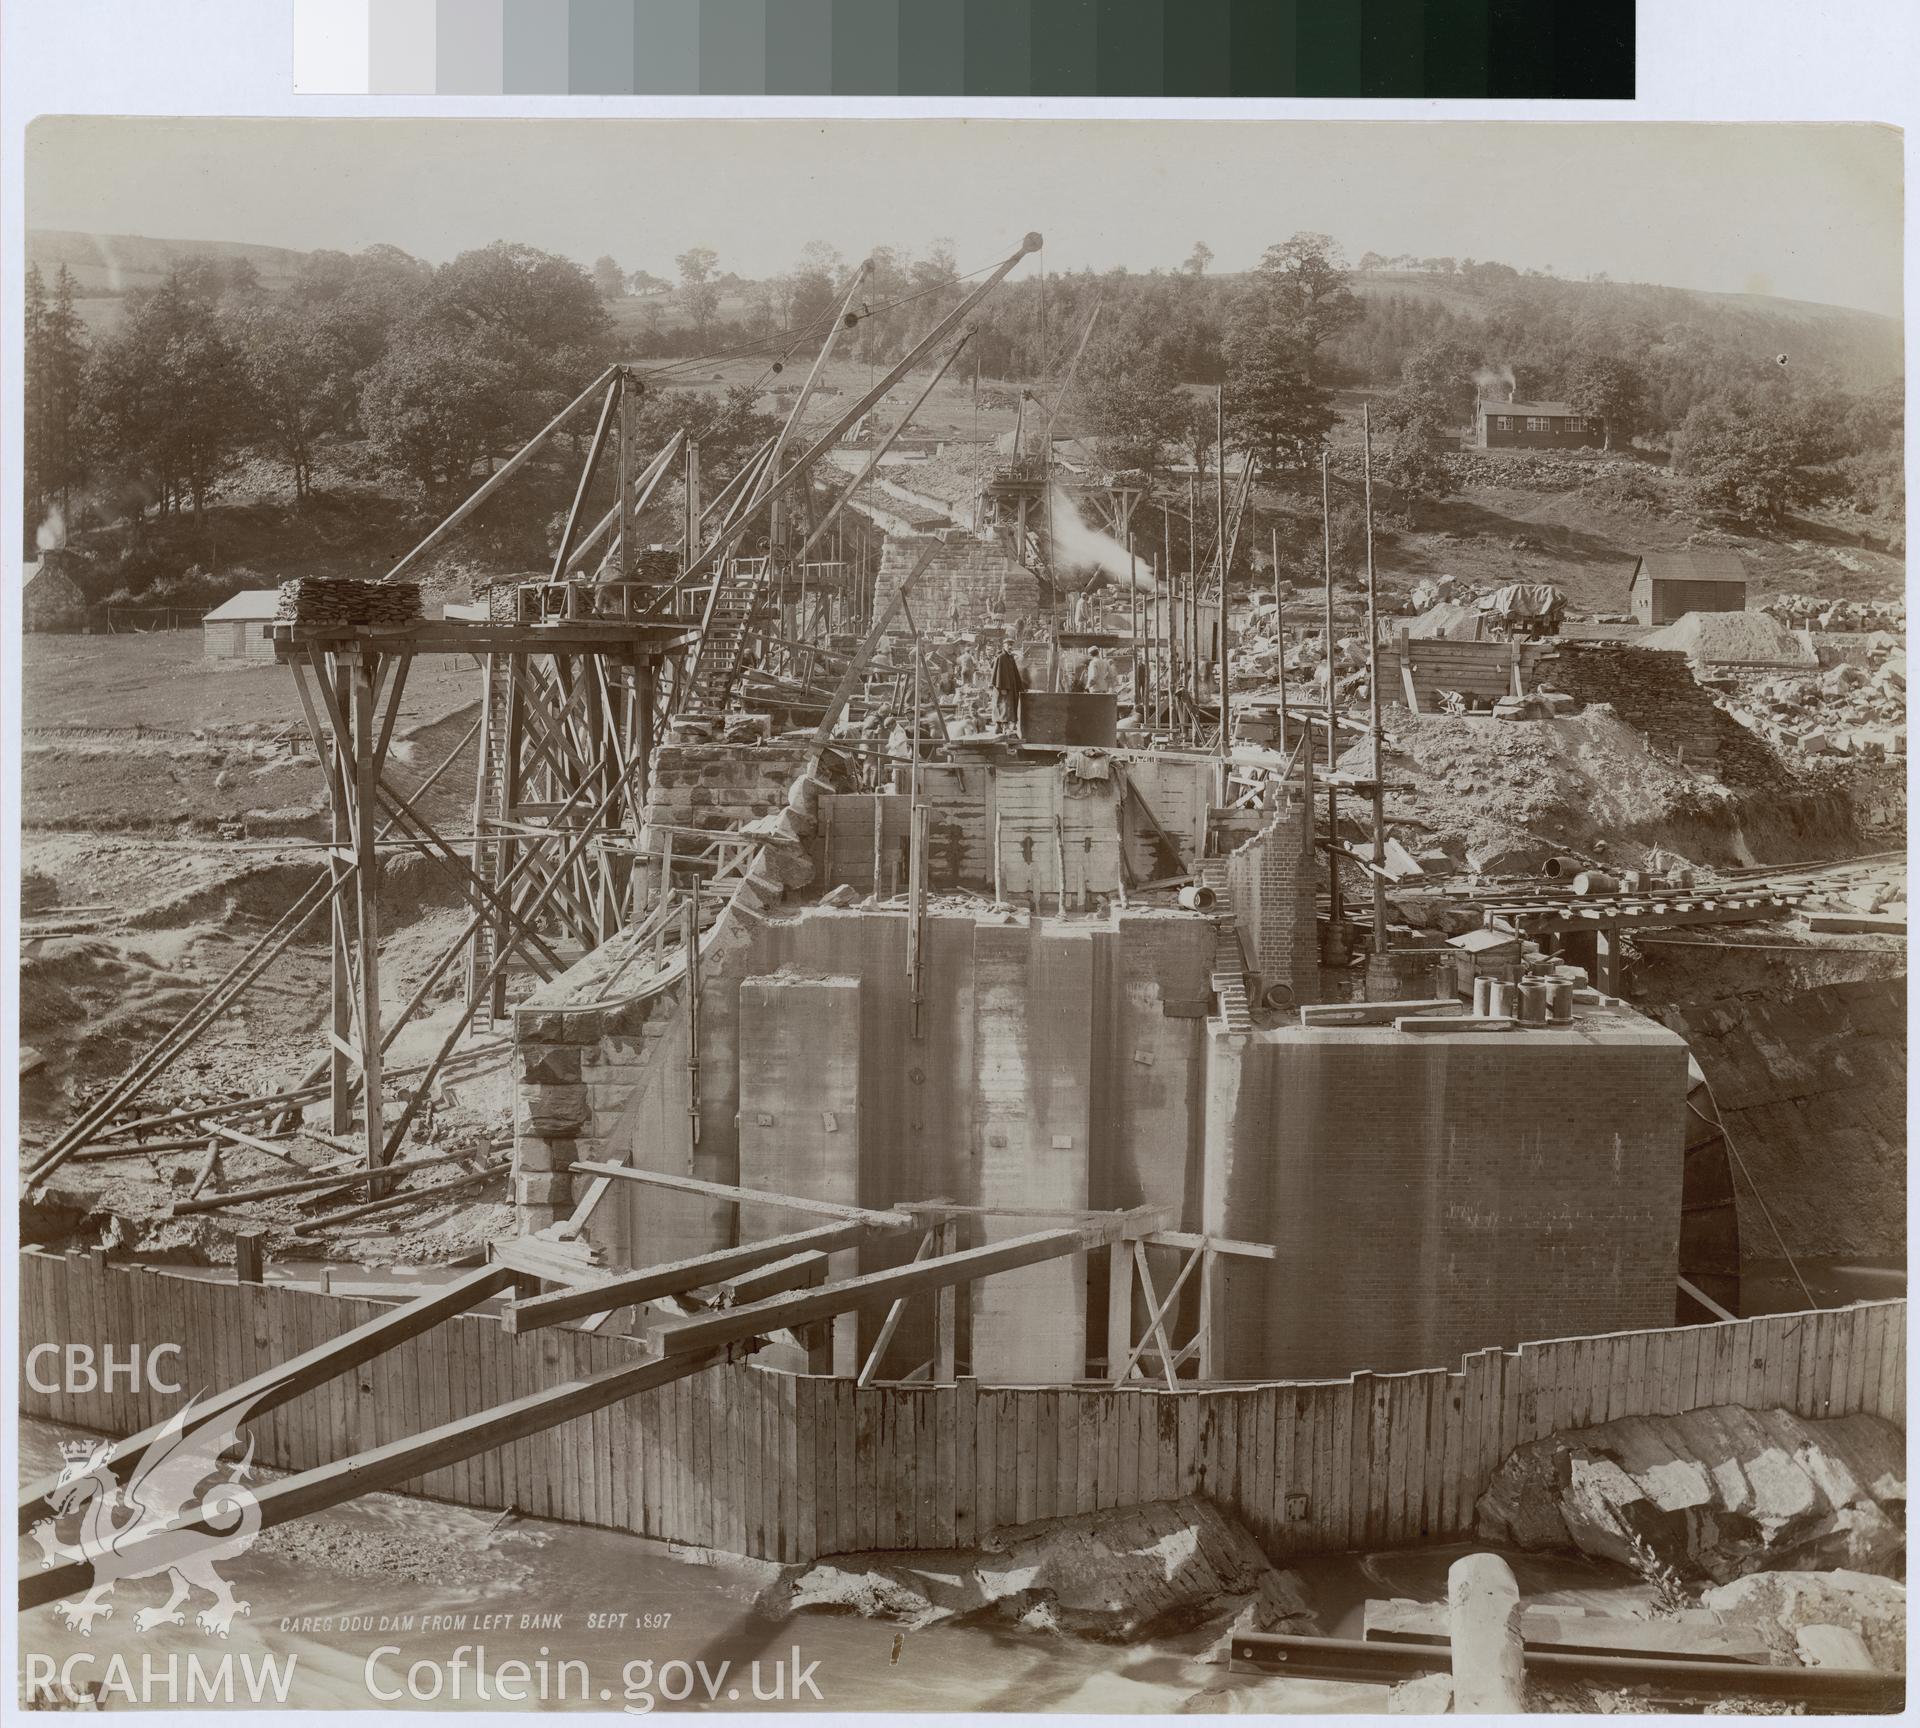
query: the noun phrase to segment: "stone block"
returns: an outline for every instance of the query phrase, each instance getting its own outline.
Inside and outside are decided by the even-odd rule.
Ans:
[[[534,1234],[546,1229],[560,1221],[562,1209],[549,1205],[530,1205],[523,1202],[518,1208],[519,1220],[521,1234]]]
[[[522,1042],[517,1047],[518,1069],[520,1081],[549,1085],[559,1085],[577,1081],[581,1078],[582,1048],[572,1044],[541,1044]]]
[[[570,1174],[559,1172],[526,1171],[520,1174],[516,1183],[516,1200],[523,1207],[535,1206],[559,1208],[570,1208],[573,1203],[573,1179]]]
[[[590,1121],[590,1105],[585,1086],[576,1082],[562,1085],[534,1085],[523,1089],[520,1095],[520,1122],[523,1132],[549,1138],[570,1136]]]
[[[523,1173],[550,1173],[564,1170],[580,1156],[576,1142],[567,1138],[551,1139],[535,1135],[523,1135],[517,1143],[515,1153],[516,1168]]]

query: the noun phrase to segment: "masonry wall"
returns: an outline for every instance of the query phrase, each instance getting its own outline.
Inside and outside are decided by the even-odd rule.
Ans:
[[[921,1024],[916,1034],[907,988],[905,912],[811,907],[792,915],[742,919],[703,954],[699,1064],[701,1138],[691,1143],[685,1005],[679,990],[578,1015],[523,1009],[516,1019],[520,1068],[517,1174],[523,1228],[537,1229],[570,1211],[580,1189],[564,1168],[576,1159],[629,1157],[638,1166],[766,1187],[800,1155],[781,1144],[803,1113],[822,1166],[839,1172],[827,1197],[878,1208],[915,1200],[1105,1209],[1151,1203],[1168,1207],[1181,1228],[1198,1227],[1204,1029],[1213,926],[1196,915],[1159,909],[1072,920],[934,912],[926,919]],[[615,1265],[647,1265],[731,1243],[731,1205],[619,1182],[600,1203],[587,1233]],[[1072,1379],[1082,1371],[1084,1258],[1034,1269],[1058,1325],[1038,1344],[1031,1324],[975,1333],[979,1372]],[[931,1352],[930,1304],[909,1304],[889,1360],[911,1366]],[[857,1131],[815,1129],[813,1117],[845,1102],[848,1070],[857,1071]],[[908,1260],[917,1244],[909,1236],[861,1250],[861,1271]],[[596,966],[589,960],[548,992],[592,997]],[[808,1088],[782,1107],[782,1090],[804,1064]],[[1016,1234],[1036,1224],[996,1219],[993,1233]],[[750,1234],[776,1222],[771,1212],[741,1224]],[[865,1316],[860,1336],[870,1345],[880,1316]],[[850,1154],[858,1181],[843,1186]]]
[[[1688,1063],[1681,1039],[1629,1011],[1595,1010],[1571,1029],[1411,1036],[1384,1028],[1318,1028],[1259,1033],[1215,1063],[1209,1139],[1209,1226],[1277,1246],[1277,1262],[1229,1261],[1222,1294],[1228,1377],[1400,1371],[1471,1349],[1536,1337],[1661,1325],[1674,1316]]]
[[[811,751],[809,742],[767,742],[731,745],[718,743],[660,744],[655,754],[643,822],[714,831],[738,830],[748,822],[786,807],[789,786],[806,770]],[[691,851],[702,843],[689,838],[675,849]]]
[[[1043,616],[1048,610],[1046,594],[1035,574],[992,543],[966,536],[944,541],[910,593],[908,607],[921,628],[963,631],[1010,623],[1018,616]],[[874,606],[876,616],[884,609],[935,536],[888,536],[876,578]],[[912,632],[907,619],[898,617],[891,634],[906,636]]]

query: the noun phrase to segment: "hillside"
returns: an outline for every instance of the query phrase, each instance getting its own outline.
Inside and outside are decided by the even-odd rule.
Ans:
[[[123,293],[131,288],[157,285],[175,260],[197,256],[251,262],[265,287],[273,290],[290,282],[307,254],[289,249],[241,242],[187,240],[29,228],[25,236],[25,261],[49,274],[65,263],[83,291],[90,295]]]

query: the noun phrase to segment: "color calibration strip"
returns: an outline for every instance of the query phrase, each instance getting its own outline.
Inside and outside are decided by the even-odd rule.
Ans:
[[[297,94],[948,96],[1630,99],[1634,93],[1634,0],[294,0],[294,88]]]

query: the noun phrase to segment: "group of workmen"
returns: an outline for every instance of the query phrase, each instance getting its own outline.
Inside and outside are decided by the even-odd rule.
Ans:
[[[1026,688],[1026,676],[1012,642],[1003,645],[985,670],[993,696],[995,721],[1003,727],[1017,724],[1020,699]],[[1066,672],[1065,689],[1092,694],[1115,694],[1119,688],[1114,663],[1097,645],[1090,648],[1084,660]],[[956,668],[959,687],[964,689],[975,684],[984,664],[968,648],[961,653]]]

